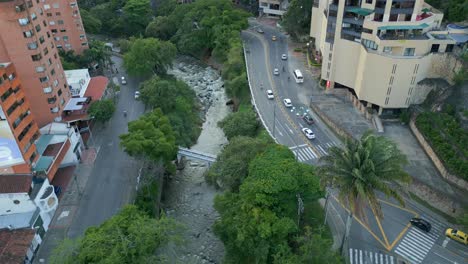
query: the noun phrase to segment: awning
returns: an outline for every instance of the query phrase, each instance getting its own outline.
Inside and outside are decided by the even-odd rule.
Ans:
[[[449,33],[450,38],[451,38],[456,41],[457,44],[467,43],[468,41],[468,34],[457,34]]]
[[[420,25],[394,25],[378,27],[379,30],[416,30],[423,29],[429,27],[429,25],[425,23],[424,23]]]
[[[360,15],[365,16],[372,14],[375,11],[370,9],[364,8],[351,8],[345,11],[353,13]]]
[[[83,104],[89,99],[85,97],[81,97],[83,98],[71,98],[68,102],[64,109],[65,111],[69,111],[80,110],[83,108]]]

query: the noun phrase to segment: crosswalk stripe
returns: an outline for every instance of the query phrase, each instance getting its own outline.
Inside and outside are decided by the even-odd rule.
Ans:
[[[302,151],[305,156],[307,156],[308,159],[313,159],[314,158],[308,150],[309,149],[303,149],[303,151]]]
[[[374,252],[365,250],[349,248],[349,263],[352,264],[394,264],[394,257],[391,255],[383,253],[378,252]]]
[[[311,148],[306,148],[305,151],[310,154],[312,159],[318,158],[317,157],[317,156]]]
[[[350,264],[353,264],[353,249],[351,248],[349,248],[350,258]]]
[[[360,264],[363,264],[363,262],[362,259],[363,261],[362,254],[362,250],[359,250],[360,260]]]
[[[301,162],[305,160],[302,155],[300,151],[298,151],[297,154],[298,158],[299,156],[299,161],[301,161]]]
[[[318,147],[324,155],[328,155],[328,153],[323,149],[321,145],[317,145]]]
[[[425,254],[422,253],[419,249],[417,243],[416,245],[411,243],[404,243],[408,241],[403,241],[403,243],[397,248],[408,249],[411,255],[412,254],[419,256],[421,259],[421,260],[423,259]],[[402,246],[404,247],[399,247]]]
[[[414,254],[417,252],[411,252],[410,249],[404,248],[398,248],[394,251],[397,253],[403,256],[405,256],[419,263],[423,260],[422,259],[420,255]]]

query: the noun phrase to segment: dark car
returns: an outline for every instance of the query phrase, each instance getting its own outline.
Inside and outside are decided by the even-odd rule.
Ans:
[[[410,223],[414,226],[415,226],[420,229],[426,232],[429,232],[431,229],[431,224],[427,221],[423,219],[419,218],[412,218],[410,221]]]
[[[314,122],[312,118],[311,116],[310,118],[310,116],[306,114],[306,115],[303,116],[303,120],[309,125],[312,125]]]

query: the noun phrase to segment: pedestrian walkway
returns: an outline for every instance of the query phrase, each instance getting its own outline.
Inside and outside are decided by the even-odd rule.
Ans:
[[[349,248],[349,263],[352,264],[396,264],[396,260],[395,260],[394,256],[377,252],[370,251],[358,249]]]
[[[418,264],[423,262],[430,250],[443,232],[445,228],[444,224],[433,218],[427,215],[422,215],[420,218],[430,221],[432,227],[429,233],[427,233],[415,227],[411,227],[395,250],[395,254],[396,253],[406,258],[412,262]]]
[[[290,148],[294,154],[297,159],[301,162],[316,159],[319,157],[315,151],[310,147],[308,145],[304,144],[305,145],[301,145],[294,147],[292,147]]]

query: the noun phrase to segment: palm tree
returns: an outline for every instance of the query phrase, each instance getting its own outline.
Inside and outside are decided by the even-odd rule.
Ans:
[[[383,218],[382,210],[376,192],[381,192],[387,196],[395,198],[400,204],[404,206],[404,201],[400,193],[401,189],[392,183],[396,182],[409,183],[411,179],[409,175],[403,171],[402,166],[407,163],[406,157],[398,148],[394,142],[384,137],[375,135],[368,131],[358,140],[351,139],[345,141],[345,145],[343,149],[336,147],[329,148],[329,154],[321,159],[324,164],[319,170],[323,183],[339,188],[339,200],[344,204],[349,204],[349,213],[347,226],[345,235],[343,239],[342,246],[348,233],[353,215],[363,216],[365,205],[368,205],[378,218]]]

